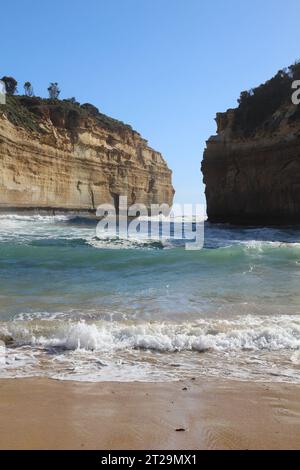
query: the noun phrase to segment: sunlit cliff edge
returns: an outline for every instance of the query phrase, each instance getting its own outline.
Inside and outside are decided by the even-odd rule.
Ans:
[[[7,96],[5,105],[0,105],[0,210],[11,210],[30,209],[94,211],[101,203],[115,203],[118,196],[128,196],[128,204],[143,203],[148,207],[153,203],[172,203],[174,192],[172,184],[172,174],[161,154],[148,146],[147,141],[129,126],[102,114],[93,106],[89,104],[81,105],[71,100],[47,100],[35,97],[21,96]]]

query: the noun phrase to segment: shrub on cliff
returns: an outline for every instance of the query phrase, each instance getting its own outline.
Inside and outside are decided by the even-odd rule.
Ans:
[[[63,100],[64,102],[69,103],[73,105],[80,106],[80,104],[76,99],[75,97],[71,97],[73,98],[68,98]]]
[[[98,108],[93,105],[89,103],[85,103],[81,105],[81,108],[86,111],[91,115],[93,116],[97,116],[99,113],[99,112]]]
[[[15,94],[17,91],[17,85],[18,83],[13,77],[9,76],[5,76],[1,78],[1,80],[5,85],[6,93],[11,96]]]
[[[32,85],[29,81],[28,81],[24,83],[24,91],[26,96],[31,97],[35,94],[34,93]]]
[[[49,99],[53,100],[57,100],[59,97],[61,91],[60,90],[57,82],[51,82],[49,86],[47,90],[48,90],[49,95]]]

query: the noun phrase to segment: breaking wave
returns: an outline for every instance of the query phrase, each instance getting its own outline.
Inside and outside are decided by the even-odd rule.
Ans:
[[[43,319],[39,312],[34,321],[18,320],[0,323],[0,339],[6,343],[5,360],[0,362],[0,377],[20,377],[43,376],[62,380],[105,381],[109,380],[130,381],[176,380],[198,376],[212,376],[236,378],[240,380],[277,381],[300,383],[300,320],[298,316],[281,315],[270,318],[253,316],[241,317],[229,320],[204,320],[177,323],[171,322],[96,321],[92,322],[79,321],[75,322],[58,319]]]
[[[159,322],[101,321],[90,323],[84,321],[70,322],[48,320],[42,323],[38,321],[16,321],[1,325],[0,330],[0,337],[11,338],[11,343],[16,347],[25,345],[72,350],[80,349],[102,351],[111,351],[127,349],[137,349],[152,350],[161,352],[198,351],[202,352],[212,350],[229,352],[250,350],[255,351],[262,350],[275,351],[300,349],[300,318],[296,316],[286,316],[282,315],[271,318],[248,316],[232,320],[201,320],[193,322],[176,323],[172,322]]]

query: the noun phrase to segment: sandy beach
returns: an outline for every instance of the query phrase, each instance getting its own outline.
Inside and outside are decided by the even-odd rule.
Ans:
[[[300,449],[300,404],[299,399],[300,387],[296,385],[280,384],[263,384],[244,382],[217,380],[196,380],[168,383],[80,383],[38,379],[0,380],[0,449],[99,449],[103,450],[126,449]]]

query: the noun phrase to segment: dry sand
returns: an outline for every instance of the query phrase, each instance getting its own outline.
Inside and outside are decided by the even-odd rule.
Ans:
[[[243,382],[216,380],[202,380],[168,383],[86,383],[64,382],[42,379],[18,379],[14,380],[0,380],[0,449],[104,449],[108,450],[121,449],[300,449],[300,386],[284,384],[262,384]],[[182,427],[185,431],[175,431]]]

